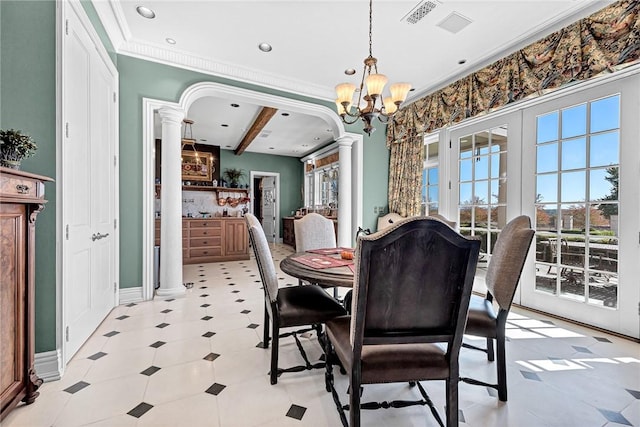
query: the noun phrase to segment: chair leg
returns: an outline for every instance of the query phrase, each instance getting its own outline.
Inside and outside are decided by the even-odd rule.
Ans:
[[[507,401],[507,385],[506,362],[506,353],[505,334],[504,330],[499,330],[498,335],[496,339],[497,351],[497,368],[498,390],[498,396],[500,401]]]
[[[350,387],[349,400],[350,404],[349,409],[349,415],[350,419],[349,426],[352,427],[360,427],[360,413],[361,409],[360,406],[361,398],[360,394],[361,384],[361,379],[360,372],[353,369],[350,376]]]
[[[264,314],[263,335],[263,348],[266,348],[265,349],[269,347],[269,319],[270,321],[268,311],[266,305],[265,308]]]
[[[272,385],[277,384],[278,370],[279,332],[279,327],[274,320],[272,328],[272,339],[271,362],[270,381]]]
[[[493,338],[486,338],[487,357],[488,361],[494,362],[493,361],[495,360],[494,353],[494,349]]]
[[[446,381],[446,393],[447,397],[446,412],[446,423],[447,427],[458,427],[458,378],[453,378],[450,376]]]

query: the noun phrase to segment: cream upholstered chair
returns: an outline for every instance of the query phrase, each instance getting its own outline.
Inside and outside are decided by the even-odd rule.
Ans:
[[[511,220],[502,230],[499,234],[487,268],[486,279],[487,295],[483,297],[472,295],[465,334],[486,338],[487,348],[481,348],[464,343],[464,347],[479,350],[486,352],[489,361],[494,361],[494,351],[493,340],[496,340],[497,366],[497,384],[492,384],[469,378],[461,378],[461,380],[471,384],[494,388],[498,390],[499,401],[507,401],[506,359],[505,348],[505,326],[511,305],[534,234],[529,217],[523,215]],[[497,305],[498,309],[497,315],[494,309],[494,301]]]
[[[297,252],[304,252],[309,250],[325,248],[331,248],[337,246],[333,221],[317,213],[309,213],[300,219],[294,220],[294,229],[296,249]]]
[[[334,353],[349,374],[349,414],[351,427],[360,427],[360,410],[421,405],[429,405],[433,414],[442,426],[440,416],[419,381],[440,380],[446,383],[446,410],[447,427],[458,426],[458,390],[459,374],[458,357],[462,341],[480,245],[480,240],[464,237],[439,220],[427,217],[415,217],[404,220],[378,233],[358,237],[355,255],[356,267],[353,295],[353,314],[332,319],[326,323],[325,358],[327,362],[325,380],[327,391],[332,392],[343,425],[347,426],[346,414],[334,386],[332,365]],[[417,387],[421,398],[413,402],[403,401],[360,403],[361,384],[404,382]]]
[[[314,329],[317,331],[319,340],[323,340],[322,329],[322,324],[331,319],[346,313],[344,308],[321,288],[315,285],[290,287],[279,289],[276,270],[263,228],[255,216],[247,213],[245,217],[249,231],[249,235],[263,285],[265,301],[265,309],[263,339],[263,348],[268,348],[270,339],[269,334],[269,321],[272,321],[271,341],[272,341],[270,378],[271,384],[276,384],[278,376],[284,372],[299,372],[307,369],[322,368],[324,363],[311,364],[306,355],[297,335]],[[285,369],[278,369],[279,338],[293,336],[304,360],[305,364]],[[311,327],[296,331],[280,334],[280,328],[305,326],[310,324]]]
[[[380,231],[391,226],[395,223],[404,219],[404,217],[396,213],[390,213],[378,218],[377,225],[377,231]]]

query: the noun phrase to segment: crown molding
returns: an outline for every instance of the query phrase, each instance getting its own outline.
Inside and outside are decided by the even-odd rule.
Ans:
[[[124,14],[120,3],[112,0],[106,1],[99,1],[93,0],[92,4],[116,52],[118,52],[120,46],[122,46],[127,40],[131,38],[131,33],[124,17]]]

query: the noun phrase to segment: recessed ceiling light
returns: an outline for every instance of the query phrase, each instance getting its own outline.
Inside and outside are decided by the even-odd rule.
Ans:
[[[174,45],[176,44],[176,40],[175,40],[171,38],[166,38],[166,42],[169,44]]]
[[[462,64],[466,63],[466,59],[460,59],[458,62],[458,64],[462,65]]]
[[[269,150],[274,150],[274,147],[269,147]]]
[[[221,124],[221,127],[227,127],[230,125],[226,124]]]
[[[154,11],[146,7],[142,6],[138,6],[136,9],[137,13],[143,17],[149,19],[154,19],[156,15]]]
[[[229,105],[234,108],[238,108],[239,106],[239,104],[233,103]]]
[[[231,145],[227,145],[224,147],[229,148],[231,147]]]
[[[416,90],[414,89],[416,88],[411,88],[410,90],[411,92]]]
[[[200,141],[205,142],[208,140],[206,139],[200,139]]]
[[[327,132],[332,132],[332,130],[330,129],[326,129]]]
[[[316,141],[321,139],[318,137],[314,137],[314,141],[315,139]]]
[[[302,144],[302,147],[308,147],[308,144]]]
[[[356,70],[352,68],[348,68],[350,69],[345,69],[344,73],[347,75],[354,75],[356,72]]]
[[[272,50],[272,46],[270,44],[266,43],[260,43],[258,46],[261,51],[265,52],[269,52]]]
[[[286,117],[290,115],[290,113],[285,113],[287,112],[281,114],[281,115]]]

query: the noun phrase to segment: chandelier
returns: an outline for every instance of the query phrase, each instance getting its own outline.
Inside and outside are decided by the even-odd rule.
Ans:
[[[183,136],[181,140],[182,145],[181,150],[184,151],[186,147],[190,146],[191,150],[193,150],[195,159],[194,160],[196,164],[200,164],[199,154],[195,146],[197,140],[193,137],[192,126],[195,122],[193,120],[185,118],[183,121],[184,125]]]
[[[359,89],[358,104],[352,105],[353,96],[356,89],[356,85],[349,83],[342,83],[336,86],[337,97],[336,102],[337,110],[344,123],[353,124],[360,118],[364,123],[364,131],[369,135],[376,130],[372,123],[375,118],[384,123],[388,123],[402,102],[404,102],[411,87],[410,83],[399,83],[391,84],[389,88],[391,96],[382,98],[382,93],[388,79],[385,75],[378,73],[376,58],[372,56],[372,0],[369,0],[369,55],[364,61],[364,69]],[[361,106],[362,99],[366,102],[366,106]],[[365,85],[367,94],[363,96]]]

